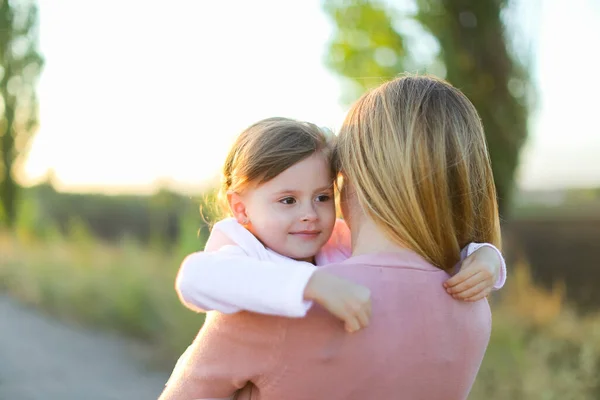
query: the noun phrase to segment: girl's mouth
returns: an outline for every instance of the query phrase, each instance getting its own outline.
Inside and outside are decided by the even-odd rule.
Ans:
[[[290,232],[290,234],[295,236],[310,239],[308,238],[313,238],[319,235],[321,232],[317,230],[304,230],[302,231]]]

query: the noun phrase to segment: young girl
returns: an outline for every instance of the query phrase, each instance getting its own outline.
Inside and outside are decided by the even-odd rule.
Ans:
[[[191,254],[182,263],[176,281],[176,288],[183,304],[197,312],[215,310],[225,313],[233,313],[243,310],[290,317],[303,317],[315,301],[344,322],[347,330],[353,332],[368,324],[370,316],[370,293],[367,288],[318,270],[317,266],[343,261],[351,255],[349,229],[344,221],[336,218],[334,195],[334,172],[330,159],[330,142],[322,130],[313,124],[282,118],[270,118],[256,123],[244,131],[233,144],[223,167],[221,195],[233,217],[215,223],[204,251]],[[448,293],[458,299],[473,301],[483,298],[492,290],[503,287],[506,274],[504,261],[499,251],[492,245],[471,243],[456,255],[457,267],[444,266],[448,272],[459,272],[445,283]],[[458,261],[466,258],[461,267]]]

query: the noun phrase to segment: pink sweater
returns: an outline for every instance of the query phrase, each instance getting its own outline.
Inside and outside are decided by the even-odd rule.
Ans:
[[[295,319],[244,312],[229,315],[216,312],[208,313],[206,322],[191,347],[185,363],[176,371],[160,400],[187,400],[207,398],[224,398],[244,387],[239,398],[268,400],[335,400],[396,399],[453,400],[466,399],[482,361],[491,331],[491,315],[487,299],[472,303],[455,300],[444,291],[442,284],[448,277],[447,273],[431,265],[414,253],[407,250],[403,252],[355,256],[341,263],[322,267],[331,272],[367,286],[372,290],[373,314],[370,326],[353,334],[346,333],[341,322],[317,305],[312,307],[305,318]]]

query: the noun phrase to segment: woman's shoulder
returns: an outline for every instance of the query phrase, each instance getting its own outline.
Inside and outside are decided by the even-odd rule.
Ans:
[[[406,270],[415,270],[429,272],[435,272],[446,273],[443,270],[435,266],[417,253],[408,249],[398,249],[393,251],[385,251],[361,254],[352,256],[339,265],[345,268],[349,266],[364,267],[376,267],[389,269]]]
[[[317,265],[325,265],[346,260],[351,256],[351,234],[347,224],[344,220],[337,218],[331,236],[316,256]]]

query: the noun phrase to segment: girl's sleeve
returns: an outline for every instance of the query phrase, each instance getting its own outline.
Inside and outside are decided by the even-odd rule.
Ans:
[[[461,262],[479,249],[483,247],[489,247],[495,250],[500,260],[501,266],[500,272],[497,280],[493,287],[494,290],[498,290],[502,288],[505,284],[506,278],[507,273],[505,260],[500,250],[493,245],[489,243],[478,243],[472,242],[466,247],[462,249],[461,254]]]
[[[203,252],[197,252],[189,255],[183,260],[176,278],[175,287],[181,302],[187,307],[197,312],[202,312],[214,310],[229,314],[244,310],[264,314],[292,317],[303,317],[312,305],[312,301],[304,300],[304,290],[316,267],[309,263],[283,259],[276,262],[265,259],[265,249],[258,249],[257,243],[242,237],[235,240],[223,230],[213,229]]]

